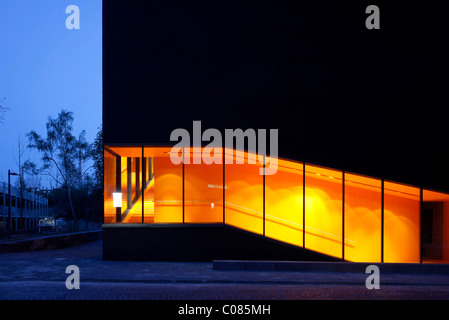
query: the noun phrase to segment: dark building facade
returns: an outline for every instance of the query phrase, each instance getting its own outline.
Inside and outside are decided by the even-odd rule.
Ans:
[[[103,122],[105,153],[105,256],[110,258],[187,259],[175,247],[192,248],[186,243],[204,243],[211,233],[205,224],[224,228],[215,244],[203,249],[205,259],[242,257],[239,246],[225,250],[222,243],[241,230],[264,254],[256,258],[280,257],[274,253],[283,251],[282,258],[300,259],[321,258],[361,261],[407,262],[446,261],[448,212],[446,208],[449,176],[447,149],[448,55],[446,5],[432,2],[425,5],[406,2],[379,2],[380,30],[368,30],[365,25],[367,2],[333,1],[112,1],[103,2]],[[262,163],[239,165],[173,164],[170,160],[171,147],[177,142],[169,140],[174,129],[183,128],[193,134],[193,121],[201,121],[202,129],[213,128],[224,135],[226,129],[278,129],[279,169],[275,175],[258,175]],[[220,148],[221,158],[236,160],[233,149]],[[155,238],[161,239],[162,255],[149,249]],[[114,206],[112,193],[120,194],[121,205]],[[174,243],[163,234],[184,235]],[[201,248],[190,253],[190,259],[201,258]],[[187,148],[188,158],[194,160],[195,152]],[[252,150],[243,156],[247,160],[256,155]]]

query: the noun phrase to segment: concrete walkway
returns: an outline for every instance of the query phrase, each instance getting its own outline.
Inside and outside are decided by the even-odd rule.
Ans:
[[[51,250],[0,254],[0,299],[42,299],[46,300],[75,299],[101,300],[118,299],[132,300],[149,299],[202,300],[241,299],[248,300],[261,299],[265,300],[316,299],[364,300],[377,299],[387,300],[420,299],[449,299],[449,276],[444,274],[421,274],[383,273],[380,265],[380,289],[367,290],[365,283],[368,276],[363,269],[357,272],[270,271],[214,270],[213,263],[134,262],[130,261],[102,261],[102,240],[58,250]],[[80,271],[80,290],[68,290],[64,284],[68,276],[65,269],[70,265],[76,265]]]

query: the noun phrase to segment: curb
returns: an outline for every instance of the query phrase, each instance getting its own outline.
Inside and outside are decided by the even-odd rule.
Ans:
[[[401,274],[449,274],[449,264],[437,264],[401,263],[368,263],[346,262],[314,262],[292,261],[250,261],[228,260],[213,260],[213,270],[228,271],[291,271],[314,272],[328,272],[351,273],[365,273],[367,266],[372,265],[377,265],[382,273]]]

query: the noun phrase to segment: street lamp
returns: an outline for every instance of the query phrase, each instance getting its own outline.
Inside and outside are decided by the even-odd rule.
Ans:
[[[11,239],[11,223],[12,225],[11,218],[11,201],[12,203],[11,189],[10,176],[13,175],[18,176],[18,174],[10,171],[9,169],[8,171],[8,194],[9,198],[8,213],[8,238]]]

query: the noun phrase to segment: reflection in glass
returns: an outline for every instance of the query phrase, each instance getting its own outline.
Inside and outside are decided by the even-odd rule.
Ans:
[[[345,260],[357,262],[381,262],[381,219],[382,203],[381,180],[353,174],[345,173],[345,237]]]
[[[342,254],[342,172],[309,165],[306,165],[305,190],[305,247],[328,255],[341,258]]]
[[[420,205],[420,190],[417,188],[390,182],[385,182],[384,187],[384,262],[420,263],[420,242],[419,227]]]

